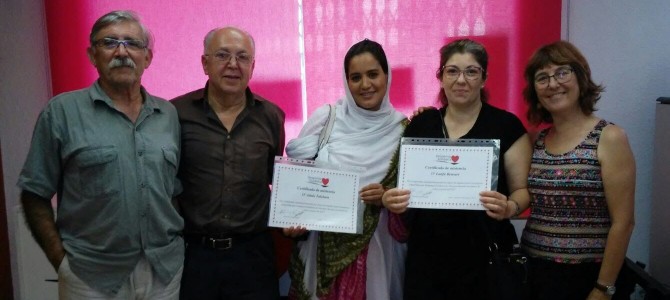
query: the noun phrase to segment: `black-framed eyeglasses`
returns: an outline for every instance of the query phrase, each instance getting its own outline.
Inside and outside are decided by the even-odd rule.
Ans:
[[[556,80],[556,82],[560,84],[565,83],[571,80],[573,72],[574,72],[572,68],[568,67],[561,67],[556,70],[553,75],[549,75],[545,73],[540,74],[536,76],[534,82],[537,88],[544,89],[548,86],[552,77]]]
[[[446,65],[442,67],[443,75],[446,78],[450,80],[455,80],[462,74],[464,75],[465,79],[470,80],[476,80],[481,78],[483,73],[483,69],[481,67],[473,66],[468,67],[461,71],[458,67]]]
[[[205,54],[205,56],[212,56],[216,60],[223,63],[227,63],[231,61],[234,56],[237,63],[244,65],[249,65],[253,60],[253,56],[247,53],[242,52],[242,53],[235,54],[225,51],[219,51],[212,54]]]
[[[132,50],[137,51],[142,50],[147,48],[147,45],[143,41],[137,40],[120,40],[112,38],[102,38],[94,42],[94,45],[98,47],[110,50],[113,50],[119,47],[119,45],[123,45],[128,50]]]

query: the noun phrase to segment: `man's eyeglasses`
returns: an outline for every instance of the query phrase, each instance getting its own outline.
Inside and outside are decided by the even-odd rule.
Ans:
[[[443,76],[451,80],[456,80],[462,73],[467,80],[476,80],[482,77],[483,70],[481,67],[471,66],[463,70],[453,66],[446,66],[446,65],[442,67],[443,71]]]
[[[253,58],[254,57],[246,53],[243,53],[233,54],[229,52],[224,51],[220,51],[210,55],[209,54],[205,54],[205,56],[211,56],[216,60],[223,63],[227,63],[231,61],[233,57],[234,57],[237,63],[240,64],[244,65],[248,65],[252,62]]]
[[[143,41],[137,40],[120,40],[112,38],[103,38],[94,42],[95,46],[110,50],[113,50],[119,47],[119,45],[124,45],[127,50],[132,50],[137,51],[145,49],[147,46]]]
[[[549,84],[552,77],[560,84],[565,83],[571,80],[573,71],[570,67],[561,67],[556,70],[553,75],[550,76],[544,73],[539,75],[535,77],[535,81],[536,88],[542,89],[547,88]]]

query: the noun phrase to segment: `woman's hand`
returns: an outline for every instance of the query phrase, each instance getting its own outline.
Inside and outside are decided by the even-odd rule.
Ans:
[[[383,193],[382,200],[383,205],[391,212],[398,214],[405,212],[409,203],[410,194],[410,190],[394,188]]]
[[[484,191],[480,193],[480,200],[483,204],[486,209],[486,212],[488,216],[497,220],[502,220],[511,217],[516,211],[515,203],[511,203],[506,196],[496,191]]]
[[[424,106],[417,108],[417,110],[413,111],[412,116],[411,115],[410,119],[415,117],[426,110],[436,109],[435,107],[431,106]]]
[[[384,188],[381,184],[377,183],[372,183],[374,184],[369,184],[365,186],[359,191],[359,195],[361,199],[362,199],[364,203],[379,206],[381,205],[381,200],[384,193]]]
[[[292,227],[282,229],[284,235],[288,237],[295,238],[305,234],[308,230],[304,227],[300,226],[290,226]]]

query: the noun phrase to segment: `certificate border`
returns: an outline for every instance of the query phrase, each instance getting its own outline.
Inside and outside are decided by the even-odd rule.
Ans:
[[[272,193],[271,205],[270,209],[272,213],[269,217],[268,224],[273,227],[276,225],[297,226],[303,226],[310,230],[317,230],[326,231],[331,230],[335,232],[356,233],[358,232],[357,224],[359,223],[357,219],[360,202],[361,201],[356,200],[351,212],[351,222],[350,226],[340,226],[311,224],[297,224],[293,222],[279,221],[276,216],[277,212],[273,204],[279,202],[278,198],[280,186],[277,182],[279,173],[283,170],[303,171],[307,168],[314,168],[304,165],[296,165],[276,163],[274,172],[278,175],[273,177],[273,190],[278,189]],[[335,172],[319,168],[319,174],[330,175],[334,175],[348,177],[353,177],[355,182],[356,186],[360,185],[360,177],[356,173],[345,171],[341,171]],[[353,188],[352,193],[352,198],[358,199],[357,190]]]
[[[487,169],[485,183],[487,190],[496,190],[498,178],[494,173],[497,173],[499,166],[494,166],[499,159],[500,140],[494,139],[489,140],[485,139],[451,139],[429,138],[410,138],[406,137],[401,139],[401,150],[400,154],[402,167],[398,173],[398,186],[406,182],[401,180],[401,175],[406,174],[407,168],[412,168],[407,164],[405,152],[408,150],[419,150],[428,152],[430,151],[434,152],[436,147],[458,147],[460,152],[472,152],[485,151],[490,153],[487,157],[486,167]],[[478,210],[486,210],[480,203],[472,203],[450,202],[440,201],[440,202],[416,200],[410,199],[410,207],[414,208],[437,209],[455,209]],[[416,208],[413,204],[421,206]]]
[[[410,199],[410,206],[408,207],[421,208],[427,208],[426,206],[437,208],[442,208],[446,205],[450,205],[456,207],[463,207],[463,209],[482,210],[484,209],[481,203],[471,203],[449,202],[444,201],[436,202],[418,200]],[[403,152],[409,150],[430,152],[434,152],[437,147],[441,148],[444,146],[430,145],[403,145]],[[486,163],[487,167],[487,173],[484,182],[490,190],[491,182],[491,173],[492,169],[491,164],[491,160],[493,153],[491,155],[487,155],[487,159]],[[494,151],[489,147],[459,147],[459,152],[489,152]],[[407,155],[403,155],[403,174],[405,174],[408,167],[408,165],[405,160]],[[422,205],[419,207],[411,206],[411,204]],[[446,147],[452,147],[451,145]]]

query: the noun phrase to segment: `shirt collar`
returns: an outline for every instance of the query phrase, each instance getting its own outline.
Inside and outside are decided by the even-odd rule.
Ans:
[[[97,79],[89,90],[89,94],[93,102],[99,101],[104,103],[110,107],[114,108],[113,102],[109,96],[105,92],[100,85]],[[143,103],[142,108],[144,110],[160,112],[161,109],[156,101],[152,96],[148,94],[143,86],[141,86],[140,91],[143,99]]]
[[[248,85],[245,91],[246,105],[248,107],[255,106],[257,103],[258,99],[256,99],[250,88],[249,89]],[[209,82],[208,80],[203,91],[203,97],[202,99],[205,104],[205,105],[210,106],[207,102],[208,96],[208,90]]]

